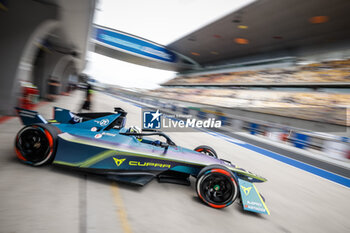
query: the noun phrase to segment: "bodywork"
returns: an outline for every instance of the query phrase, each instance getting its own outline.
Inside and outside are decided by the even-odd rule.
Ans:
[[[99,113],[101,116],[95,114],[92,119],[87,119],[83,115],[75,114],[65,109],[54,107],[54,117],[51,121],[46,120],[36,112],[22,109],[18,109],[18,113],[25,125],[38,123],[51,124],[57,127],[58,130],[57,149],[53,164],[63,166],[80,169],[95,173],[104,175],[111,179],[140,185],[144,185],[156,177],[165,173],[180,174],[197,177],[201,169],[209,165],[216,164],[224,166],[233,172],[240,188],[241,197],[244,209],[250,211],[261,213],[270,214],[259,193],[253,183],[266,181],[266,179],[237,166],[228,161],[215,158],[209,156],[174,144],[163,147],[157,146],[152,143],[154,139],[145,137],[141,140],[135,136],[131,135],[127,135],[127,128],[125,128],[125,114],[122,112],[110,113]]]

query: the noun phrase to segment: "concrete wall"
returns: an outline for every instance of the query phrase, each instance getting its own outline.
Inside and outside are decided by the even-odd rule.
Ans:
[[[77,71],[76,64],[72,61],[70,61],[65,67],[65,68],[62,73],[61,85],[60,92],[66,92],[68,91],[69,79],[71,75],[77,75]]]
[[[58,62],[52,74],[53,77],[59,77],[61,85],[60,90],[61,94],[63,92],[68,92],[69,78],[71,75],[77,75],[78,71],[77,70],[77,66],[74,59],[71,56],[67,55],[63,57]]]
[[[38,57],[35,63],[33,75],[33,82],[38,88],[40,92],[40,96],[43,98],[46,98],[48,94],[48,83],[50,78],[54,79],[65,85],[63,89],[68,85],[67,81],[69,75],[77,72],[75,66],[76,65],[72,56],[49,50],[49,51],[42,52],[42,55]]]
[[[14,113],[14,108],[18,103],[18,98],[21,94],[20,81],[27,81],[31,82],[38,87],[41,97],[46,97],[48,93],[48,88],[47,84],[50,77],[54,78],[62,83],[61,91],[66,91],[68,84],[69,75],[76,75],[78,71],[75,66],[85,58],[80,57],[80,60],[68,54],[75,49],[74,47],[61,50],[55,49],[55,45],[51,46],[47,48],[43,47],[44,42],[49,38],[65,44],[69,44],[66,40],[64,29],[69,24],[63,24],[64,20],[74,19],[75,15],[69,12],[64,12],[62,7],[51,3],[56,1],[42,1],[14,0],[8,2],[8,10],[0,12],[0,80],[0,115],[10,114]],[[94,7],[81,12],[92,18]],[[80,1],[74,1],[75,6],[79,8]],[[90,1],[93,7],[94,1]],[[63,20],[63,16],[68,17]],[[91,23],[86,25],[90,27]],[[61,1],[56,2],[63,4]],[[62,43],[57,46],[62,46]]]
[[[0,114],[7,114],[13,112],[13,108],[16,104],[17,100],[16,94],[20,92],[19,85],[19,80],[27,80],[31,79],[31,74],[33,62],[37,49],[37,44],[52,30],[57,26],[58,10],[57,6],[49,4],[44,4],[35,1],[21,0],[8,1],[8,11],[1,11],[0,18],[0,31],[1,29],[0,44]]]

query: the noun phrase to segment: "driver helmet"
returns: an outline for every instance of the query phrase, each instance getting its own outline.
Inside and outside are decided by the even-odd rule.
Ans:
[[[131,126],[129,129],[129,132],[134,133],[141,133],[141,129],[139,127],[135,126]],[[140,141],[142,141],[142,136],[137,136],[135,135],[136,138]]]

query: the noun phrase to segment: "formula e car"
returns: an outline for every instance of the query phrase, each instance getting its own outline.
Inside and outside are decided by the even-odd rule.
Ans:
[[[199,146],[193,150],[180,147],[167,135],[159,131],[140,131],[125,127],[127,112],[120,108],[115,108],[115,112],[73,113],[66,109],[55,107],[53,120],[47,120],[34,111],[17,108],[18,114],[25,126],[18,133],[15,140],[15,151],[20,161],[34,166],[38,166],[51,163],[60,166],[76,168],[84,171],[103,175],[110,179],[135,184],[144,185],[156,177],[160,182],[166,182],[186,184],[190,183],[189,176],[196,177],[196,190],[199,197],[203,202],[214,208],[223,208],[232,204],[237,198],[241,199],[244,210],[260,213],[269,214],[269,210],[266,206],[264,200],[253,183],[266,181],[266,179],[236,166],[228,161],[218,158],[216,153],[210,146]],[[163,141],[154,139],[155,135],[161,137]]]

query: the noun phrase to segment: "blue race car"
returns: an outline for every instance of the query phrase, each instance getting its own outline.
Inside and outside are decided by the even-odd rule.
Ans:
[[[161,182],[167,182],[183,184],[190,184],[189,176],[196,177],[196,190],[199,197],[203,202],[214,208],[223,208],[232,204],[237,198],[241,199],[244,210],[260,213],[269,214],[269,210],[266,206],[264,200],[253,183],[266,181],[266,179],[236,166],[228,161],[218,158],[216,152],[210,146],[200,146],[192,150],[178,146],[169,136],[159,131],[141,131],[135,127],[125,128],[126,112],[120,108],[115,108],[115,112],[73,113],[66,109],[55,107],[53,120],[47,120],[34,111],[17,108],[18,114],[25,126],[18,133],[15,140],[15,149],[17,156],[22,162],[35,166],[39,166],[53,163],[54,165],[68,167],[103,175],[110,179],[140,185],[144,185],[156,177]],[[162,137],[163,141],[154,139],[154,136]]]

